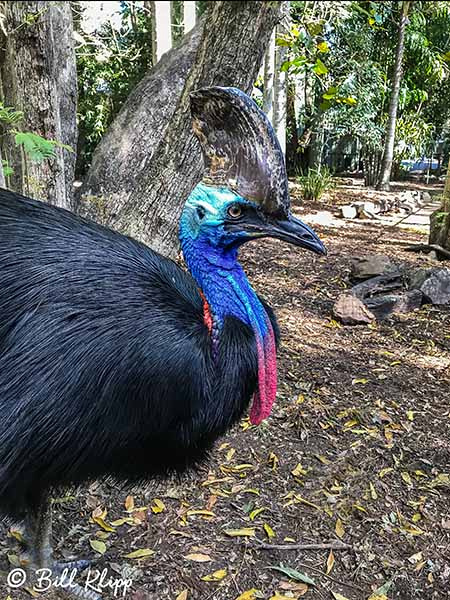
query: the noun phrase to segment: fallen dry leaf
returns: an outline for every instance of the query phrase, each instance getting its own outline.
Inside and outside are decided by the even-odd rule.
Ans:
[[[103,542],[99,540],[90,540],[90,545],[95,552],[102,555],[106,552],[106,544]]]
[[[144,549],[139,549],[125,555],[125,558],[134,559],[144,558],[152,556],[155,552],[155,551],[148,548],[142,548]]]
[[[157,498],[156,497],[153,501],[153,506],[152,504],[151,509],[154,514],[158,514],[164,511],[166,507],[163,501]]]
[[[209,562],[213,560],[210,556],[205,554],[199,553],[191,553],[183,557],[187,560],[188,560],[196,562]]]
[[[238,596],[235,600],[256,600],[257,598],[257,594],[259,594],[258,590],[254,588],[253,588],[244,592]]]
[[[234,537],[253,537],[255,534],[255,528],[242,528],[240,529],[230,529],[224,530],[224,533],[229,536]]]
[[[220,569],[208,575],[202,577],[201,579],[204,581],[219,581],[223,579],[227,576],[227,570],[225,569]]]
[[[287,591],[291,591],[295,597],[299,597],[305,595],[310,587],[307,584],[298,582],[288,581],[284,581],[279,584],[280,588]]]
[[[132,511],[134,508],[134,500],[133,496],[130,496],[130,495],[126,497],[125,502],[125,508],[127,511],[128,512],[132,512]]]
[[[335,531],[337,536],[342,539],[342,536],[343,538],[345,532],[343,524],[340,518],[338,518],[335,525]]]
[[[332,591],[331,592],[332,594],[335,599],[336,600],[348,600],[348,598],[339,593]]]
[[[329,574],[333,568],[335,562],[335,558],[332,550],[331,549],[327,559],[326,566],[326,574]]]

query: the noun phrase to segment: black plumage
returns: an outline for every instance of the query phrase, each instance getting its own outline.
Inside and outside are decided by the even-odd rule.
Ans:
[[[218,357],[213,361],[209,331],[204,322],[202,298],[192,277],[169,259],[163,257],[137,241],[59,209],[4,190],[0,192],[0,392],[1,396],[0,447],[0,508],[9,515],[19,517],[56,485],[78,484],[90,479],[111,475],[130,480],[146,479],[172,471],[181,471],[203,459],[216,438],[242,416],[255,389],[257,364],[254,337],[249,327],[234,317],[226,318],[220,338]]]

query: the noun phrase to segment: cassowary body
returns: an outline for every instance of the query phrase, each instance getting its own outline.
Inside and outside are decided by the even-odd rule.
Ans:
[[[271,235],[323,254],[323,244],[308,227],[290,215],[284,161],[269,122],[249,98],[233,88],[212,88],[198,92],[192,102],[194,129],[202,145],[206,167],[206,178],[189,195],[180,222],[180,241],[189,273],[139,242],[62,210],[2,190],[0,197],[0,510],[12,518],[25,521],[25,545],[32,568],[53,567],[47,501],[51,489],[107,476],[129,481],[141,481],[172,472],[181,472],[204,459],[216,439],[244,414],[253,395],[250,419],[256,424],[269,415],[276,391],[276,322],[272,312],[253,291],[238,261],[238,248],[249,240]]]
[[[11,515],[19,516],[53,485],[78,483],[109,474],[130,480],[147,479],[173,470],[180,471],[203,458],[213,442],[244,414],[255,388],[257,377],[257,352],[251,328],[236,317],[226,316],[217,339],[217,357],[213,356],[212,330],[208,328],[202,296],[193,278],[174,263],[134,240],[50,206],[2,190],[0,194],[0,381],[2,416],[0,424],[0,505]]]

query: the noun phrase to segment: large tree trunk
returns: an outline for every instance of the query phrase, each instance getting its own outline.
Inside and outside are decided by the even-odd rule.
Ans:
[[[177,237],[178,223],[182,207],[187,197],[201,177],[202,163],[199,145],[192,135],[189,107],[189,93],[198,88],[211,85],[236,86],[250,93],[266,47],[279,15],[279,2],[237,2],[219,1],[213,3],[208,13],[185,38],[180,46],[167,53],[134,90],[105,136],[94,154],[92,165],[82,190],[84,212],[118,229],[141,239],[160,252],[174,256],[178,247]]]
[[[391,94],[388,115],[388,120],[385,137],[385,142],[381,169],[377,189],[388,191],[389,189],[394,151],[395,135],[399,95],[402,76],[402,65],[404,50],[404,44],[405,30],[408,18],[407,16],[411,2],[407,1],[402,2],[400,21],[398,31],[398,37],[394,69],[391,82]]]
[[[9,2],[0,2],[0,10],[4,18],[1,36],[0,65],[1,98],[5,105],[24,112],[24,117],[15,127],[70,146],[75,150],[77,137],[76,116],[77,84],[75,58],[72,35],[73,27],[70,2],[17,1]],[[75,163],[75,153],[62,148],[55,148],[56,157],[38,163],[30,160],[24,153],[22,148],[16,146],[12,135],[2,136],[1,149],[3,157],[15,171],[10,178],[10,187],[18,192],[34,196],[59,206],[73,208],[72,191]]]
[[[430,216],[430,229],[429,244],[439,246],[447,250],[450,250],[450,161],[449,163],[445,183],[444,191],[442,199],[442,206]]]

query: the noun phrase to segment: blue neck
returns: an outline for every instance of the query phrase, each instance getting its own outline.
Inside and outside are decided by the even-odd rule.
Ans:
[[[193,238],[184,231],[182,219],[180,230],[180,238],[184,258],[189,270],[205,296],[213,314],[215,320],[221,325],[226,316],[233,316],[250,326],[263,338],[267,332],[266,315],[265,310],[251,286],[238,260],[238,251],[236,247],[223,248],[211,245],[206,237],[200,236]]]

